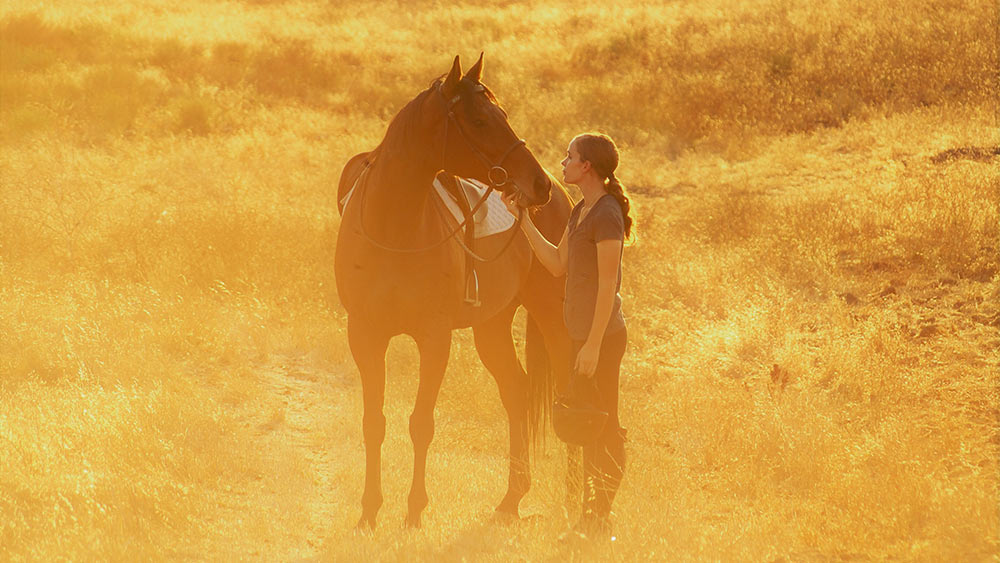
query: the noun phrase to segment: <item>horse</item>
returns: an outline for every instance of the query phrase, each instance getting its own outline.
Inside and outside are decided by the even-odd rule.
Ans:
[[[426,458],[434,430],[434,408],[448,360],[452,330],[472,327],[478,357],[496,381],[509,424],[508,488],[496,511],[509,518],[519,518],[519,503],[530,488],[529,448],[551,404],[552,386],[568,380],[570,341],[562,320],[563,279],[553,277],[535,258],[519,226],[475,240],[475,251],[462,241],[459,231],[470,225],[441,212],[441,202],[432,187],[435,179],[474,178],[505,194],[516,193],[543,234],[556,243],[563,233],[572,206],[568,193],[540,164],[512,128],[495,95],[482,83],[483,55],[463,76],[459,57],[455,57],[452,69],[407,103],[391,121],[380,144],[373,151],[353,156],[342,171],[338,193],[350,196],[343,208],[335,252],[335,273],[338,296],[347,314],[349,347],[360,374],[363,393],[363,431],[366,467],[359,529],[372,530],[383,501],[381,482],[381,448],[385,435],[385,356],[390,338],[404,334],[414,338],[419,355],[419,384],[408,428],[414,447],[413,479],[408,498],[407,526],[418,527],[428,500],[426,488]],[[524,369],[518,358],[511,331],[516,309],[523,304],[530,318],[525,347],[541,351],[551,370]],[[477,290],[475,302],[468,300],[469,264],[474,263]]]

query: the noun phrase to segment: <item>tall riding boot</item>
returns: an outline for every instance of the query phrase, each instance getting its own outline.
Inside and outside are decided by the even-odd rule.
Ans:
[[[612,504],[620,485],[624,473],[626,458],[624,445],[625,439],[625,429],[617,428],[607,432],[598,443],[585,449],[586,481],[585,490],[584,513],[591,513],[605,517],[610,514]]]

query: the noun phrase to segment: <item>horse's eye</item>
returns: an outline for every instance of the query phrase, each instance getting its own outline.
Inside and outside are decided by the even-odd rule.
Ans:
[[[477,127],[483,127],[486,125],[486,121],[482,119],[478,118],[473,120],[473,125]]]

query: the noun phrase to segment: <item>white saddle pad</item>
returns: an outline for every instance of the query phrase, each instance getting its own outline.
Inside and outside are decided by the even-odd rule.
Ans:
[[[509,230],[515,224],[515,218],[507,209],[498,192],[492,191],[474,216],[475,232],[475,238],[481,238]],[[488,188],[485,184],[473,179],[457,178],[466,195],[470,208],[476,205],[482,198]],[[433,186],[437,194],[458,223],[462,223],[465,219],[460,207],[452,194],[446,190],[436,177]],[[344,196],[341,201],[341,208],[346,208],[358,184],[359,178],[355,184]]]
[[[507,209],[498,192],[491,190],[485,201],[474,215],[475,233],[475,238],[481,238],[509,230],[515,224],[515,218]],[[465,193],[470,208],[475,206],[483,197],[489,187],[475,179],[456,178]],[[455,218],[457,222],[461,223],[466,219],[453,195],[444,188],[436,177],[433,184],[438,195]]]

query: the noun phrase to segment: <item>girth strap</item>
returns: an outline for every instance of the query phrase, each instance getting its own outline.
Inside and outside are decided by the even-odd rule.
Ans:
[[[475,261],[469,252],[465,252],[464,279],[464,286],[465,290],[464,303],[476,307],[481,305],[478,292],[478,278],[475,268]],[[453,195],[464,216],[471,218],[475,212],[462,188],[458,184],[457,178],[449,174],[439,174],[438,179],[447,191]],[[475,221],[466,221],[464,237],[465,248],[475,251],[475,232],[476,226]]]

